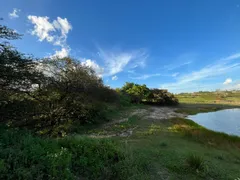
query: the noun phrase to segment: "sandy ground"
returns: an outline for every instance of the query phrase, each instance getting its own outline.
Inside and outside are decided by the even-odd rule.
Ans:
[[[186,115],[174,112],[179,108],[165,107],[153,107],[155,106],[144,109],[141,109],[143,108],[133,110],[128,116],[127,118],[125,118],[114,120],[104,125],[103,128],[104,129],[108,128],[116,124],[128,121],[128,118],[134,115],[136,115],[146,120],[156,121],[168,119],[176,117],[186,118]],[[114,136],[127,137],[131,136],[133,132],[137,127],[136,125],[136,127],[125,130],[119,133],[111,133],[103,135],[91,134],[90,137],[101,138],[112,137]]]
[[[158,120],[168,119],[176,117],[182,117],[182,118],[186,117],[186,115],[174,112],[179,108],[165,107],[151,107],[147,109],[139,109],[131,114],[133,115],[137,114],[144,117],[145,119]]]

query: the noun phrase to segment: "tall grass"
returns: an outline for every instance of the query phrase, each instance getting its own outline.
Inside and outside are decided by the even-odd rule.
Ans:
[[[195,170],[196,171],[203,171],[205,167],[205,162],[203,158],[202,157],[195,154],[191,154],[187,157],[186,161],[188,165],[190,168],[191,169]]]

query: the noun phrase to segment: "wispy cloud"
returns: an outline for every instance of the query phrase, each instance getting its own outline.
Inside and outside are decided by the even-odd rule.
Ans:
[[[180,67],[188,65],[192,63],[192,61],[186,61],[188,62],[173,64],[164,66],[164,69],[167,70],[172,70],[180,68]]]
[[[134,71],[136,70],[128,70],[128,73],[133,74],[137,73]]]
[[[167,83],[162,85],[162,88],[166,88],[173,91],[177,90],[181,87],[182,88],[184,87],[188,92],[189,88],[187,86],[191,85],[189,84],[197,83],[198,81],[205,80],[211,77],[216,77],[233,71],[240,68],[240,63],[236,62],[235,61],[235,60],[240,59],[240,53],[236,54],[234,54],[225,58],[223,58],[217,61],[216,63],[208,65],[197,71],[185,74],[182,75],[177,77],[177,81],[173,83]]]
[[[171,71],[177,69],[184,67],[182,66],[187,66],[194,62],[196,60],[197,54],[193,53],[184,53],[174,58],[174,63],[170,64],[164,66],[163,69],[167,71]]]
[[[129,76],[130,79],[141,80],[145,80],[149,78],[154,77],[162,76],[162,74],[158,73],[154,73],[156,74],[146,74],[135,76]]]
[[[104,65],[105,72],[104,73],[105,76],[111,76],[121,72],[126,69],[131,69],[139,67],[144,67],[145,65],[146,60],[148,56],[148,55],[145,50],[140,49],[140,50],[125,51],[117,50],[104,50],[100,48],[99,47],[99,52],[98,54],[101,60],[103,61]]]
[[[57,19],[52,21],[52,22],[49,21],[49,17],[45,16],[37,16],[29,15],[28,18],[30,21],[34,26],[34,28],[30,31],[32,35],[33,35],[37,36],[39,41],[44,41],[44,40],[54,45],[54,46],[58,46],[61,47],[61,50],[56,50],[54,55],[52,55],[52,57],[57,56],[61,58],[69,55],[70,49],[66,42],[68,33],[72,29],[72,25],[70,24],[66,18],[57,17]]]
[[[112,77],[112,80],[117,80],[118,78],[116,75]]]
[[[164,85],[159,88],[163,89],[167,89],[171,92],[176,93],[185,92],[189,92],[206,91],[212,91],[218,89],[222,88],[221,87],[221,83],[208,84],[200,82],[192,82],[192,83],[181,85],[183,84],[179,85],[175,85],[171,86],[172,85],[166,86]]]
[[[14,8],[12,12],[8,14],[10,19],[19,18],[19,12],[22,10],[15,8]]]
[[[181,73],[177,72],[175,73],[174,73],[170,76],[175,77],[176,77]]]

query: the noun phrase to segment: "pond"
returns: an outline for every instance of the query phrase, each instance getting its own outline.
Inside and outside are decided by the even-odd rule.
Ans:
[[[199,124],[209,129],[216,131],[223,132],[228,134],[240,136],[240,109],[228,109],[226,110],[222,110],[214,112],[205,113],[201,113],[194,115],[192,115],[188,116],[188,119],[190,119]]]

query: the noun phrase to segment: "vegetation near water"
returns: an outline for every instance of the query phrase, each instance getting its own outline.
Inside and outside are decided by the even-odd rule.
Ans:
[[[17,39],[22,37],[14,31],[5,26],[0,25],[0,135],[0,179],[110,179],[200,179],[236,179],[240,177],[240,138],[209,130],[185,118],[183,114],[194,114],[200,112],[214,111],[225,108],[238,107],[239,103],[239,92],[202,92],[191,94],[183,94],[173,95],[166,90],[150,89],[145,85],[126,83],[123,87],[116,90],[106,87],[93,70],[83,65],[78,61],[70,57],[61,59],[57,58],[43,59],[36,59],[31,56],[26,56],[10,46],[8,42],[2,41]],[[169,111],[175,117],[159,118],[163,114],[155,111],[158,109]],[[168,106],[164,110],[163,105]]]

